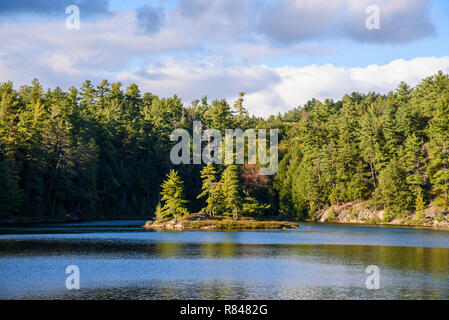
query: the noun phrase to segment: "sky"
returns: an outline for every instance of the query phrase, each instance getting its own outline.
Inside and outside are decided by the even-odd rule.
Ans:
[[[312,98],[321,99],[341,99],[344,94],[356,91],[385,93],[396,88],[402,80],[414,87],[423,78],[434,74],[440,70],[449,74],[449,1],[442,0],[150,0],[0,0],[0,82],[12,81],[16,87],[30,83],[36,77],[45,88],[80,86],[86,79],[98,83],[103,79],[113,82],[121,82],[125,87],[134,81],[144,93],[148,91],[163,97],[178,95],[186,105],[207,95],[211,99],[227,99],[231,104],[241,91],[247,92],[245,105],[251,114],[265,117],[300,106]],[[72,5],[79,7],[79,29],[73,27],[73,11],[66,12],[66,8]]]

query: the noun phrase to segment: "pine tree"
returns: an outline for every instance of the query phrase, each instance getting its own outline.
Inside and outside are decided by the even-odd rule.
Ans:
[[[165,218],[166,217],[162,211],[162,208],[161,203],[158,203],[156,206],[154,216],[155,214],[155,219],[157,220],[161,220]]]
[[[428,134],[430,138],[430,160],[428,170],[434,193],[439,197],[444,206],[449,206],[449,97],[446,97],[438,102],[435,109],[434,115],[429,124]]]
[[[162,206],[160,216],[164,217],[171,216],[178,217],[189,214],[186,206],[187,201],[184,199],[183,192],[183,182],[180,178],[177,171],[172,169],[167,175],[167,179],[161,184],[162,189],[161,193],[162,197],[161,199],[164,203],[163,208]]]
[[[238,169],[236,165],[229,165],[224,171],[222,175],[222,188],[225,199],[226,209],[233,213],[233,216],[238,220],[238,214],[241,207],[242,199],[240,193],[240,183],[238,173]]]
[[[423,193],[421,191],[417,196],[415,202],[415,213],[416,219],[421,220],[425,218],[425,215],[426,203],[423,197]]]
[[[243,105],[244,100],[245,92],[240,92],[238,97],[234,104],[234,109],[236,125],[241,128],[244,129],[248,126],[249,122],[249,116],[248,112],[244,106]]]
[[[270,208],[270,204],[262,204],[258,202],[255,198],[250,195],[248,191],[244,191],[244,197],[242,205],[242,215],[253,216],[262,215],[265,210]]]
[[[380,207],[384,206],[392,217],[415,211],[419,217],[428,203],[449,207],[449,76],[439,72],[412,88],[402,83],[396,91],[386,95],[351,93],[339,101],[311,101],[282,115],[272,115],[267,119],[249,117],[243,105],[242,92],[231,109],[226,100],[214,100],[209,104],[206,97],[193,102],[191,107],[185,107],[179,97],[161,98],[149,92],[141,93],[134,83],[123,91],[119,82],[110,84],[105,80],[95,86],[87,80],[79,91],[72,86],[67,92],[57,88],[45,92],[37,79],[15,90],[11,82],[0,84],[0,190],[0,211],[8,216],[61,217],[64,213],[81,212],[87,215],[147,215],[154,211],[160,200],[160,186],[171,166],[169,155],[172,144],[168,137],[174,128],[191,129],[192,120],[201,120],[205,127],[222,130],[236,128],[279,128],[279,166],[277,174],[271,179],[257,176],[257,167],[230,167],[219,182],[208,169],[195,166],[181,167],[186,184],[186,196],[179,196],[180,180],[165,182],[166,190],[157,216],[184,214],[186,200],[195,200],[198,194],[206,201],[208,214],[257,215],[264,211],[258,201],[266,194],[273,212],[279,212],[287,218],[301,219],[334,203],[370,199]],[[200,210],[201,201],[193,201],[192,208]],[[200,169],[205,169],[201,180]]]
[[[361,152],[361,156],[365,162],[369,167],[372,184],[373,189],[377,188],[378,173],[383,166],[384,158],[381,149],[381,125],[379,117],[374,106],[369,106],[361,119],[360,138],[360,142],[359,144]]]
[[[217,173],[213,165],[214,164],[209,164],[205,166],[201,172],[201,178],[203,179],[202,188],[202,194],[198,195],[197,199],[207,196],[206,201],[207,205],[206,210],[212,218],[214,214],[214,207],[216,203],[216,199],[214,198],[215,194],[212,193],[212,190],[216,184],[216,177]]]
[[[410,189],[414,196],[417,197],[421,193],[426,182],[425,177],[422,171],[424,163],[424,156],[422,148],[422,143],[416,135],[412,134],[413,135],[408,136],[405,142],[405,146],[403,150],[401,159],[405,168],[407,171],[407,177],[406,179]]]
[[[402,217],[403,214],[410,210],[413,204],[413,194],[410,192],[406,183],[406,172],[397,159],[393,158],[387,166],[381,172],[379,176],[379,184],[375,192],[375,197],[377,201],[387,209],[396,217]]]
[[[213,215],[221,215],[225,214],[227,210],[226,207],[226,199],[225,195],[223,191],[223,183],[224,182],[220,181],[213,184],[210,194],[212,196],[209,198],[213,200],[212,204],[213,206]]]
[[[204,114],[205,122],[208,127],[219,130],[224,135],[225,130],[233,127],[233,122],[231,110],[226,100],[212,100],[212,104]]]

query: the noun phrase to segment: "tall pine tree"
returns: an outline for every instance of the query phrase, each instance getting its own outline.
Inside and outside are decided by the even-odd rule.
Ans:
[[[180,178],[177,171],[172,169],[167,175],[167,179],[161,184],[162,189],[161,193],[162,197],[161,199],[164,203],[161,209],[161,214],[159,215],[166,217],[171,216],[176,217],[180,217],[189,213],[185,205],[187,202],[184,198],[183,191],[184,193],[183,182]]]

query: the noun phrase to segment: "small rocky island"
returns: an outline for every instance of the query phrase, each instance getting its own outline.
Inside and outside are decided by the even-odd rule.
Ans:
[[[192,215],[185,216],[181,218],[167,219],[152,221],[148,221],[143,227],[147,229],[162,230],[226,230],[259,229],[297,229],[299,226],[290,222],[266,220],[257,220],[253,218],[243,217],[237,219],[230,217],[225,217],[221,216],[217,217],[211,217],[201,214],[190,214]]]

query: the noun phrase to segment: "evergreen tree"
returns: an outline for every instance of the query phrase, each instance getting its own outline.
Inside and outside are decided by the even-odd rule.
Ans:
[[[234,114],[236,125],[244,130],[245,129],[249,126],[249,116],[248,112],[244,106],[243,105],[244,100],[245,92],[240,92],[239,95],[234,104]]]
[[[214,201],[210,202],[212,203],[213,209],[213,215],[221,215],[226,214],[227,208],[226,196],[225,195],[223,191],[223,182],[221,181],[216,182],[218,183],[214,183],[210,192],[210,199]]]
[[[439,72],[433,76],[423,79],[414,89],[402,82],[396,91],[385,95],[353,93],[345,95],[341,101],[315,99],[284,114],[272,115],[265,119],[249,115],[243,105],[245,93],[241,92],[232,109],[224,99],[215,99],[209,104],[207,97],[195,100],[187,108],[176,95],[168,98],[159,97],[149,92],[141,93],[137,85],[132,84],[123,90],[120,82],[110,84],[105,79],[96,85],[87,80],[79,90],[73,87],[66,91],[59,88],[45,91],[37,80],[16,90],[11,82],[0,83],[0,180],[2,217],[62,218],[67,213],[76,212],[88,216],[148,216],[156,211],[158,216],[200,211],[205,198],[207,213],[242,215],[279,214],[288,219],[303,219],[333,204],[362,200],[373,200],[373,205],[386,208],[392,218],[414,212],[421,217],[427,204],[449,207],[449,75]],[[279,129],[279,170],[273,178],[257,176],[257,166],[234,166],[226,168],[220,181],[216,182],[214,170],[205,166],[202,177],[199,166],[178,166],[178,170],[185,179],[185,196],[173,191],[183,187],[179,178],[163,183],[164,174],[174,167],[168,155],[173,144],[169,137],[174,128],[185,128],[192,131],[192,120],[201,120],[205,128],[219,129],[223,134],[225,129],[246,128]],[[161,208],[155,210],[161,199],[161,183],[163,190]],[[262,208],[262,198],[271,208]]]
[[[212,191],[217,184],[216,179],[217,172],[212,164],[207,164],[209,165],[205,166],[201,172],[201,178],[203,179],[202,188],[202,193],[196,198],[199,199],[203,197],[207,197],[206,200],[207,205],[206,210],[212,218],[214,214],[214,208],[217,202],[215,195]]]
[[[413,196],[409,190],[406,181],[406,172],[402,167],[398,160],[394,158],[390,162],[381,172],[379,176],[379,184],[376,190],[376,200],[387,209],[396,217],[401,217],[411,209],[414,201]]]
[[[424,174],[423,174],[422,170],[424,163],[424,154],[422,148],[422,143],[414,133],[406,139],[401,159],[405,168],[407,171],[407,176],[406,180],[412,193],[416,197],[421,194],[426,183]]]
[[[233,127],[233,123],[231,110],[226,100],[213,100],[211,106],[207,110],[204,115],[204,119],[207,127],[219,130],[224,135],[225,130]]]
[[[435,108],[434,115],[429,124],[428,133],[430,140],[430,159],[428,171],[433,187],[433,191],[439,198],[441,203],[445,206],[449,206],[449,97],[445,97],[440,99]]]
[[[250,195],[248,191],[244,191],[244,196],[242,204],[242,210],[241,208],[242,215],[253,216],[259,216],[263,215],[264,211],[270,208],[270,204],[262,204],[253,197]]]
[[[167,178],[161,186],[162,188],[161,194],[162,196],[161,200],[165,203],[160,210],[160,216],[166,217],[169,216],[179,217],[188,214],[188,211],[185,205],[188,202],[184,199],[183,192],[183,182],[180,178],[176,170],[169,170],[171,171],[167,174]]]
[[[425,214],[426,204],[425,200],[424,200],[422,192],[417,195],[415,203],[415,217],[419,220],[421,220],[425,218]]]
[[[222,190],[225,197],[225,203],[227,211],[230,213],[232,212],[233,216],[237,219],[238,217],[239,209],[241,208],[242,200],[240,193],[240,184],[238,172],[238,169],[236,165],[229,165],[224,171],[222,175]]]

